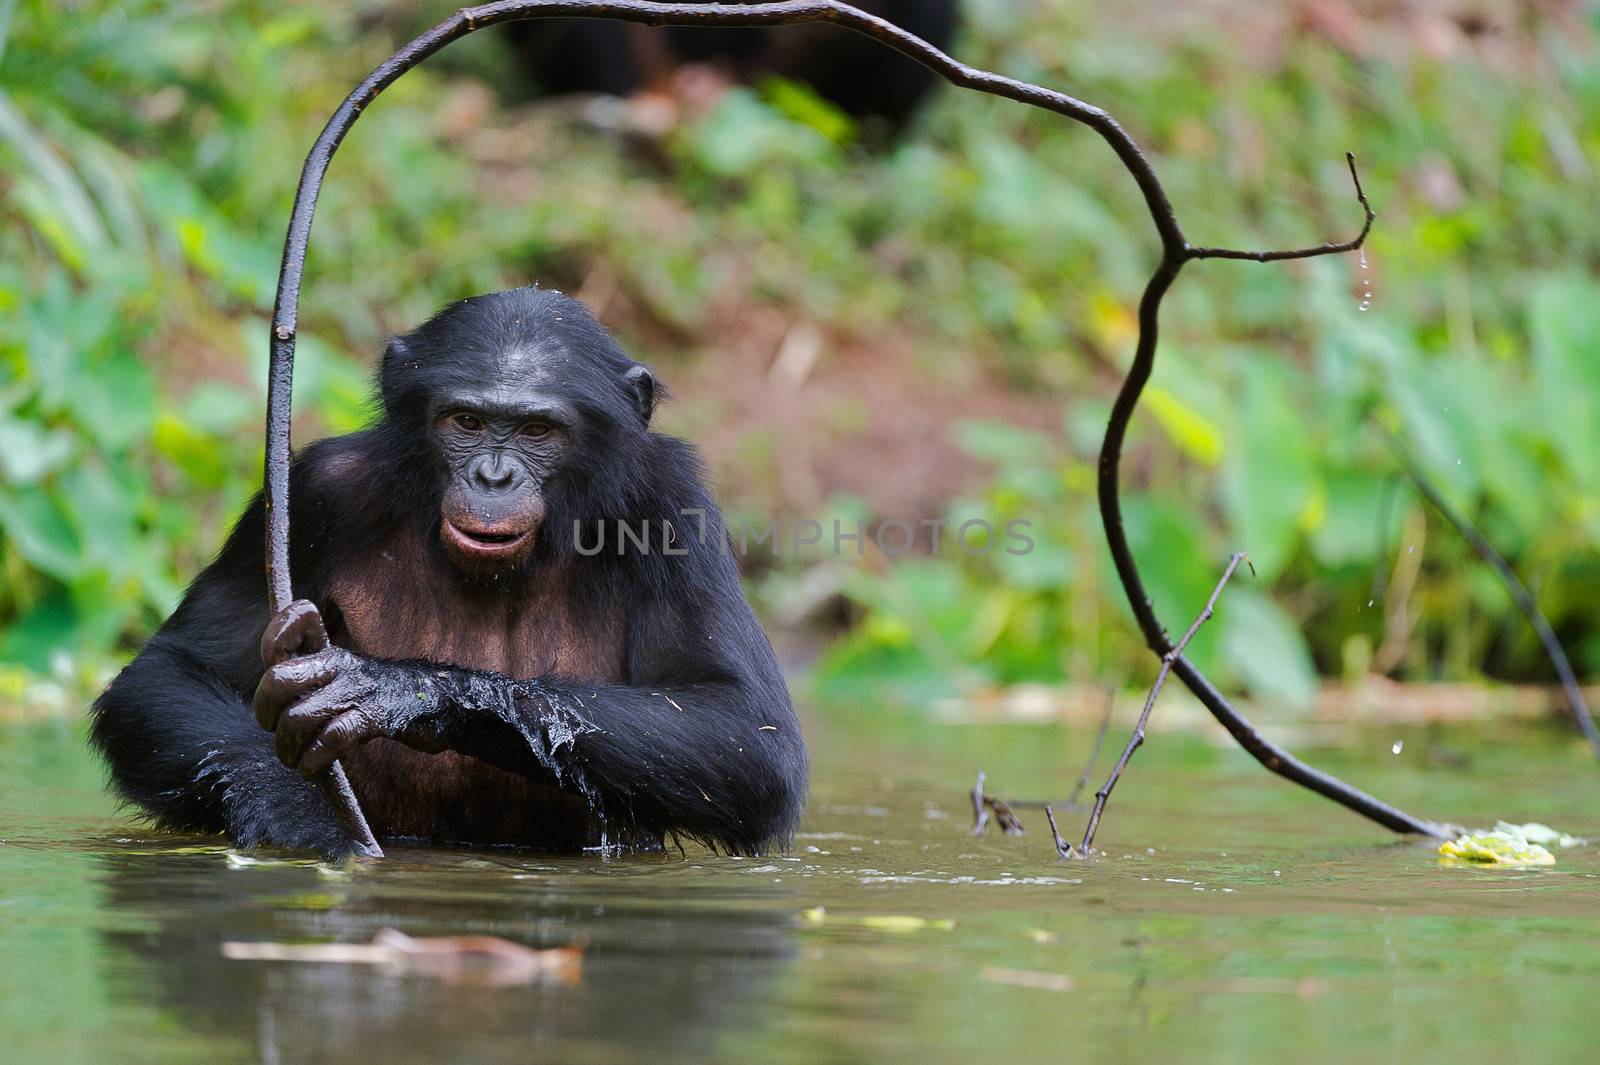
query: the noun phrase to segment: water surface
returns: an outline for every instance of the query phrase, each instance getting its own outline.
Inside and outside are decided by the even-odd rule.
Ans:
[[[1018,1062],[1083,1060],[1374,1061],[1595,1061],[1600,997],[1600,847],[1563,852],[1555,869],[1496,871],[1439,867],[1428,844],[1402,842],[1268,776],[1212,734],[1157,734],[1135,760],[1102,827],[1103,859],[1057,863],[1041,815],[1023,810],[1028,836],[972,838],[965,790],[980,766],[998,794],[1044,796],[1067,790],[1092,737],[1055,726],[937,725],[909,716],[831,712],[808,720],[817,772],[803,834],[789,857],[740,861],[696,852],[608,859],[394,849],[389,860],[335,879],[310,866],[233,867],[212,840],[162,836],[116,810],[74,724],[0,727],[0,1062],[201,1062]],[[1392,729],[1341,734],[1312,760],[1425,815],[1464,821],[1545,820],[1571,832],[1600,835],[1600,772],[1562,729],[1506,725],[1447,731]],[[486,933],[534,946],[583,945],[582,980],[493,988],[344,965],[224,960],[223,941],[365,942],[384,927],[422,936]],[[1064,830],[1081,830],[1082,811],[1063,813]]]

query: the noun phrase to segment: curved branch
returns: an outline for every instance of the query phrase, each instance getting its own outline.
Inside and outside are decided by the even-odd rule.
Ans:
[[[409,42],[370,73],[334,112],[306,158],[291,212],[272,321],[265,474],[268,512],[267,557],[269,594],[276,609],[292,598],[288,561],[288,478],[290,397],[298,311],[305,255],[321,184],[336,149],[367,106],[402,75],[455,40],[486,26],[517,20],[565,16],[622,20],[648,25],[755,26],[825,21],[864,35],[924,65],[954,85],[1047,110],[1088,126],[1112,149],[1140,189],[1163,251],[1140,304],[1140,336],[1135,358],[1113,408],[1100,458],[1099,493],[1102,518],[1117,571],[1145,638],[1159,655],[1172,649],[1146,595],[1122,527],[1118,489],[1120,455],[1126,429],[1153,364],[1160,301],[1184,263],[1193,258],[1240,258],[1262,261],[1327,254],[1360,246],[1374,217],[1356,178],[1358,195],[1367,212],[1367,223],[1354,241],[1291,252],[1238,252],[1189,246],[1162,185],[1137,143],[1106,111],[1066,94],[971,67],[892,23],[836,0],[796,0],[743,4],[670,3],[653,0],[504,0],[461,10]],[[1184,657],[1177,656],[1172,667],[1230,733],[1270,769],[1395,830],[1443,835],[1443,827],[1413,818],[1299,762],[1262,738]],[[361,839],[365,823],[347,784],[324,783],[354,838]]]
[[[1099,459],[1098,492],[1103,526],[1120,581],[1149,648],[1163,658],[1174,648],[1155,613],[1127,539],[1121,511],[1119,475],[1122,449],[1130,419],[1153,369],[1161,301],[1186,260],[1181,249],[1164,257],[1147,285],[1139,310],[1140,331],[1135,357],[1112,408]],[[1454,827],[1419,819],[1301,761],[1266,738],[1210,682],[1185,656],[1177,656],[1172,668],[1219,723],[1264,767],[1395,831],[1450,838]]]
[[[1258,262],[1269,262],[1308,258],[1351,251],[1360,248],[1369,234],[1375,218],[1375,213],[1362,187],[1353,152],[1346,151],[1346,158],[1358,201],[1364,211],[1364,223],[1359,233],[1353,238],[1344,242],[1328,243],[1306,248],[1271,251],[1246,251],[1218,248],[1191,246],[1185,249],[1185,259],[1228,259]]]

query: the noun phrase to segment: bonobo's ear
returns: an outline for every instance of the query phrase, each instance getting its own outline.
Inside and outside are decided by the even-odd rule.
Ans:
[[[657,401],[657,387],[654,377],[646,367],[637,365],[628,370],[624,375],[624,382],[633,396],[635,407],[645,428],[649,426]]]
[[[379,389],[386,411],[391,415],[398,415],[403,405],[410,377],[406,363],[410,352],[403,337],[395,336],[390,339],[379,363],[378,376]],[[416,369],[414,362],[408,369]]]

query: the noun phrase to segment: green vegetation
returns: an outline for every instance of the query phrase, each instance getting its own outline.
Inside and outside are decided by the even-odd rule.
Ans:
[[[1600,203],[1600,16],[1577,5],[1471,23],[1414,13],[1316,31],[1272,15],[1169,15],[1164,6],[974,0],[959,54],[977,64],[1064,88],[1113,112],[1150,150],[1196,242],[1279,247],[1348,234],[1359,223],[1341,153],[1356,150],[1379,218],[1369,249],[1374,305],[1360,312],[1363,275],[1354,258],[1285,265],[1198,264],[1168,299],[1159,369],[1131,440],[1129,520],[1160,613],[1177,626],[1202,602],[1229,550],[1248,550],[1259,579],[1239,583],[1192,650],[1222,681],[1294,702],[1323,674],[1545,679],[1549,667],[1498,583],[1396,477],[1377,424],[1394,432],[1527,577],[1582,673],[1600,671]],[[982,512],[1034,521],[1031,555],[927,558],[841,574],[859,619],[826,656],[819,676],[843,688],[874,682],[912,698],[966,684],[1125,678],[1146,663],[1105,557],[1093,502],[1093,452],[1132,339],[1132,311],[1154,244],[1131,182],[1093,135],[1039,112],[947,91],[905,142],[877,154],[857,144],[849,122],[794,85],[731,92],[647,148],[563,110],[499,111],[478,78],[501,79],[508,59],[483,35],[399,83],[359,125],[332,170],[311,249],[297,386],[301,437],[360,424],[371,351],[444,300],[536,279],[573,288],[602,264],[633,307],[623,338],[668,373],[737,334],[744,310],[777,306],[865,349],[889,340],[916,350],[918,371],[953,382],[974,374],[1061,399],[1058,431],[962,420],[949,430],[993,471],[987,488],[951,499],[950,516]],[[417,5],[413,22],[311,4],[0,2],[0,696],[64,701],[157,624],[259,480],[265,321],[299,159],[336,101],[407,32],[449,5]],[[726,503],[748,511],[773,501],[738,447],[719,459]],[[759,591],[782,607],[796,582],[792,567],[763,576]]]

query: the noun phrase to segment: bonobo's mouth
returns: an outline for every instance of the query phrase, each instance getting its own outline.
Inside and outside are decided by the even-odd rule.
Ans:
[[[443,523],[442,533],[450,545],[467,556],[489,559],[517,553],[527,542],[533,534],[533,529],[475,528],[468,528],[446,518]]]

